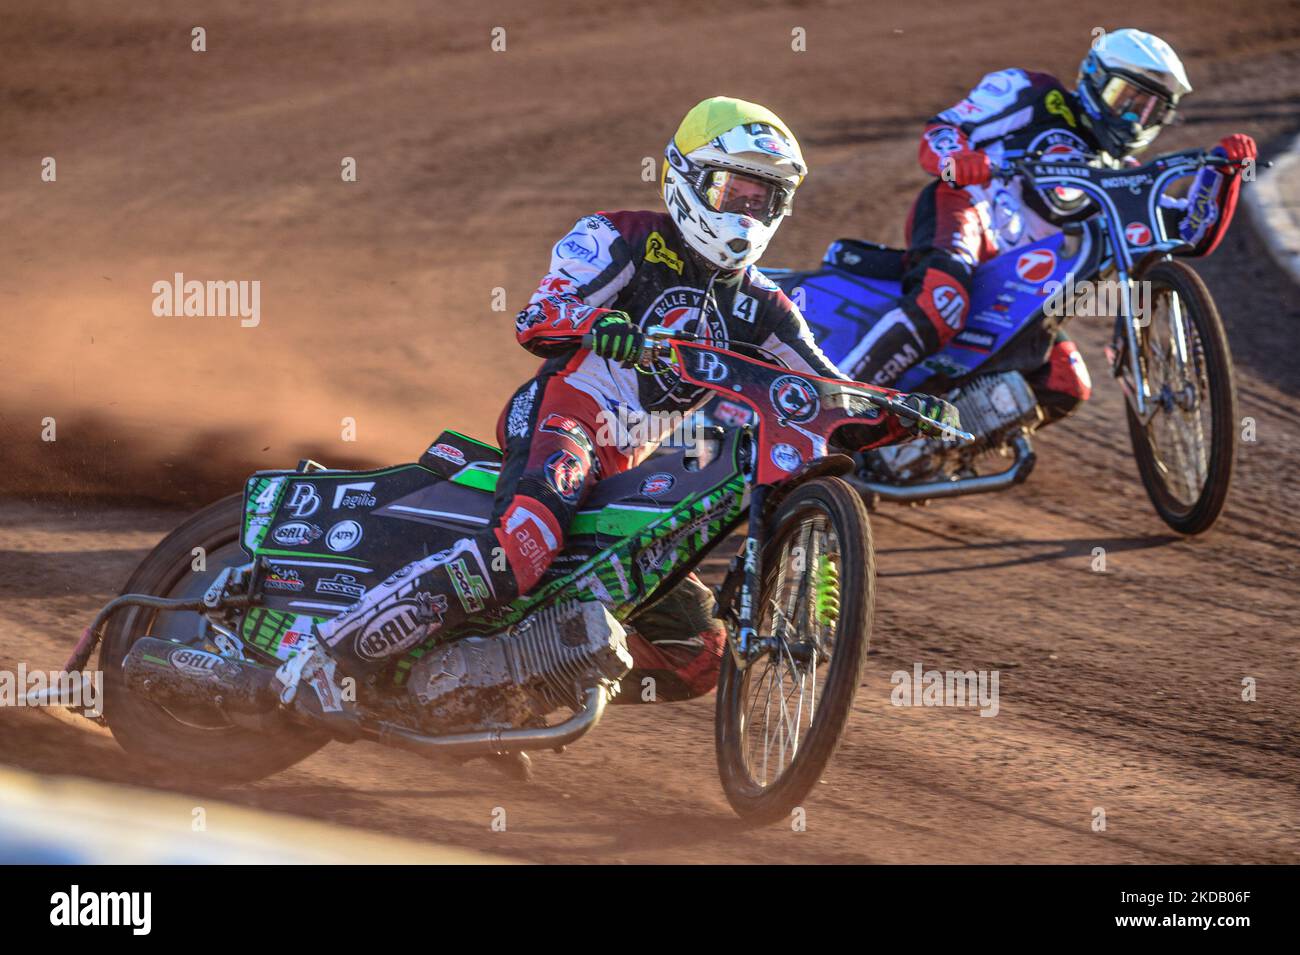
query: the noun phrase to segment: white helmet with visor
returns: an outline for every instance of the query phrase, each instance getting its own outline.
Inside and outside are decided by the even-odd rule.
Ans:
[[[1121,158],[1148,146],[1164,126],[1173,120],[1180,97],[1192,91],[1183,64],[1170,46],[1158,37],[1136,29],[1126,28],[1105,34],[1097,40],[1081,64],[1077,92],[1086,122],[1103,148],[1114,157]]]

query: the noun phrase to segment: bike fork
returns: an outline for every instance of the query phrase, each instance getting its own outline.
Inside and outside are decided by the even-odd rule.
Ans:
[[[738,624],[736,640],[730,641],[734,662],[741,671],[748,667],[753,651],[758,645],[757,623],[761,613],[757,605],[761,587],[761,556],[764,540],[764,504],[768,489],[766,485],[756,485],[751,492],[747,533],[741,552],[741,578],[737,599],[738,610],[737,614]]]
[[[1129,381],[1124,378],[1119,355],[1111,355],[1112,373],[1119,382],[1122,390],[1140,420],[1145,423],[1149,416],[1148,388],[1142,366],[1133,301],[1133,283],[1128,271],[1119,268],[1117,276],[1120,288],[1120,310],[1116,320],[1115,345],[1119,346],[1122,340],[1127,357]]]

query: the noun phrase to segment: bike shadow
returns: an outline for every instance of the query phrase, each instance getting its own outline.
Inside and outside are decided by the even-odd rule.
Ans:
[[[900,578],[998,569],[1084,557],[1091,560],[1096,554],[1096,548],[1102,548],[1107,555],[1162,547],[1182,541],[1182,536],[1170,535],[1127,537],[1017,540],[1011,541],[907,547],[876,548],[878,564],[877,577],[882,578]],[[911,554],[940,555],[948,552],[959,553],[962,559],[956,563],[909,570],[884,570],[879,568],[879,560],[890,556]],[[973,562],[966,558],[973,552],[992,552],[1011,551],[1010,557]]]

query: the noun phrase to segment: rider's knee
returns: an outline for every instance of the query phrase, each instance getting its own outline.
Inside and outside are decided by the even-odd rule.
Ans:
[[[930,254],[918,258],[905,280],[906,301],[925,323],[921,328],[922,333],[933,333],[935,349],[943,347],[964,328],[970,308],[970,271],[962,261],[941,250],[933,250]]]
[[[703,696],[716,688],[726,647],[726,631],[718,621],[712,628],[694,635],[689,641],[679,639],[657,644],[635,630],[628,632],[628,644],[634,663],[633,668],[623,678],[621,691],[614,701],[622,703],[678,702]]]
[[[494,528],[496,538],[521,595],[531,589],[543,575],[564,545],[564,529],[572,515],[561,499],[558,507],[554,501],[549,502],[530,495],[526,492],[515,495]]]

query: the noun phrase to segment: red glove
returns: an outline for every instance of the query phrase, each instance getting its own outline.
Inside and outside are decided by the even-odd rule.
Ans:
[[[1232,163],[1234,167],[1223,170],[1231,174],[1239,171],[1244,161],[1253,160],[1257,157],[1257,147],[1253,138],[1247,135],[1238,133],[1226,137],[1220,141],[1218,145]]]
[[[988,157],[983,151],[963,149],[951,153],[945,158],[941,167],[941,176],[956,187],[988,185],[992,178],[992,165]]]

